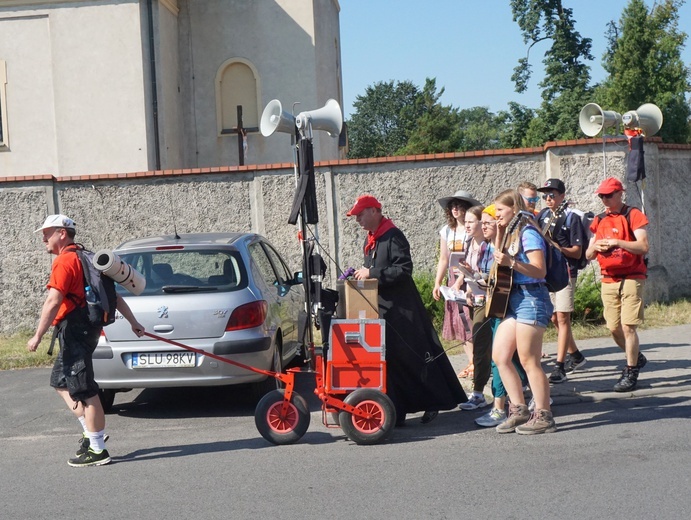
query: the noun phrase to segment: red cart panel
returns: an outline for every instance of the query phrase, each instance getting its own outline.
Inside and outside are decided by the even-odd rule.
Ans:
[[[326,393],[345,393],[360,388],[371,388],[386,392],[385,331],[385,321],[372,319],[362,320],[337,320],[332,320],[330,334],[330,339],[326,363],[325,386]]]

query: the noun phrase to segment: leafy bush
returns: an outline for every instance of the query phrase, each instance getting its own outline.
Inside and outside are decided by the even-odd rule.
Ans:
[[[426,310],[436,330],[440,331],[443,325],[444,311],[444,304],[443,300],[438,301],[434,300],[432,293],[434,288],[434,274],[430,273],[422,273],[413,275],[414,282],[421,297]]]
[[[586,269],[579,277],[576,283],[574,299],[574,311],[572,315],[572,321],[575,322],[594,324],[604,323],[600,283],[597,282],[594,269]]]

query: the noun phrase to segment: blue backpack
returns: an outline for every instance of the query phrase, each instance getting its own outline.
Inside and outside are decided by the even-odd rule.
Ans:
[[[547,261],[545,281],[550,292],[557,292],[568,286],[570,278],[568,264],[566,259],[562,252],[553,245],[550,240],[542,236],[547,248],[547,252],[546,257]]]
[[[568,264],[566,258],[560,250],[554,246],[551,240],[545,236],[545,232],[538,226],[531,224],[541,235],[546,246],[546,269],[545,282],[550,292],[557,292],[568,286],[570,277]]]

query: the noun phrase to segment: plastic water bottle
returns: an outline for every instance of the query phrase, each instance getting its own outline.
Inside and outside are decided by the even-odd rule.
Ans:
[[[95,293],[90,286],[86,286],[85,289],[85,298],[87,303],[90,304],[95,304],[97,303],[97,299]]]

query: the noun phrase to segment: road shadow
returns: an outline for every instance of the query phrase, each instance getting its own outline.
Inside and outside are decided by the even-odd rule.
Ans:
[[[567,406],[577,408],[575,413],[591,416],[570,420],[559,420],[559,407],[554,407],[555,417],[560,431],[576,431],[581,429],[599,427],[605,425],[620,425],[680,418],[691,419],[691,407],[688,396],[652,396],[633,399],[612,400],[585,402]],[[564,411],[574,414],[574,411],[564,407]]]

